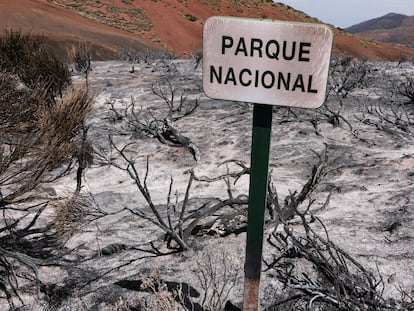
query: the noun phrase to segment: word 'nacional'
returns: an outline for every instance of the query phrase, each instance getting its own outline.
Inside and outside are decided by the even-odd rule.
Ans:
[[[294,76],[289,72],[274,72],[267,70],[263,72],[256,70],[253,71],[248,68],[243,68],[237,71],[231,67],[223,69],[223,65],[217,67],[210,65],[210,83],[228,84],[231,83],[235,85],[239,84],[246,87],[251,86],[258,88],[259,86],[267,89],[275,87],[279,90],[280,89],[313,93],[317,93],[319,91],[312,88],[312,75],[305,77],[301,74]],[[237,38],[237,45],[234,38],[230,36],[222,36],[221,55],[231,54],[235,56],[254,57],[262,58],[265,57],[277,61],[282,60],[289,61],[310,62],[309,58],[311,42],[290,42],[284,41],[279,43],[276,39],[272,39],[265,42],[258,38],[249,38],[247,45],[244,37]]]

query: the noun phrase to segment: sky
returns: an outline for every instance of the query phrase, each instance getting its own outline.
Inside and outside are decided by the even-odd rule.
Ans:
[[[277,1],[288,5],[309,15],[317,18],[324,22],[335,25],[335,26],[345,28],[362,22],[371,19],[379,17],[392,12],[413,16],[414,14],[414,0],[284,0],[280,1]]]

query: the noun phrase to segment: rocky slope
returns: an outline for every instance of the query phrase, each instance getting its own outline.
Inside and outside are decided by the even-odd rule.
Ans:
[[[389,14],[357,24],[346,29],[348,31],[354,34],[373,40],[403,45],[414,46],[414,16],[407,16],[402,14],[390,13]]]

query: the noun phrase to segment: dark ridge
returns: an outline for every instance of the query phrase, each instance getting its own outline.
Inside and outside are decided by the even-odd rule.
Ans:
[[[381,17],[369,20],[352,26],[345,29],[352,33],[357,33],[366,31],[370,30],[383,29],[392,29],[397,28],[401,26],[403,21],[407,16],[405,15],[393,13],[388,14]]]

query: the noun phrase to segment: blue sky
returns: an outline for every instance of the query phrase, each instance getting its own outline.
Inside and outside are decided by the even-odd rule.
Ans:
[[[345,28],[373,18],[379,17],[391,12],[414,16],[414,0],[284,0],[274,2],[281,2],[293,7],[321,20],[339,27]]]

